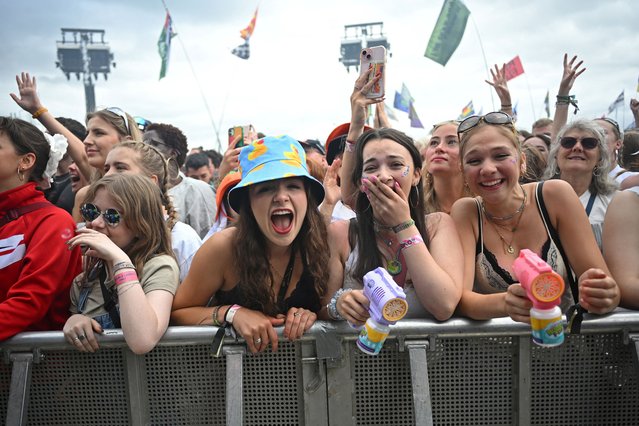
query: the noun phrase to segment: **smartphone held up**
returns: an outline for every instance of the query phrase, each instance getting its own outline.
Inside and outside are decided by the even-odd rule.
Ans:
[[[245,146],[250,144],[257,139],[257,134],[253,126],[249,124],[244,126],[236,126],[229,128],[228,133],[228,141],[229,145],[233,143],[239,135],[240,139],[235,146],[237,148]]]
[[[374,99],[383,97],[385,93],[385,81],[386,49],[382,45],[362,49],[360,57],[360,76],[368,72],[368,78],[367,82],[369,82],[377,76],[381,74],[381,78],[377,81],[365,95],[368,98]]]

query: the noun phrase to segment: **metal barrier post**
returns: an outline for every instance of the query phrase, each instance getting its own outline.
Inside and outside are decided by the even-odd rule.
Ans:
[[[637,376],[638,382],[639,380],[639,334],[630,333],[628,336],[632,345],[634,358],[634,362],[635,370]]]
[[[517,424],[522,425],[530,424],[531,412],[531,340],[530,336],[519,336],[518,361],[517,377],[518,383],[516,384],[518,392],[517,409]]]
[[[247,347],[235,345],[233,346],[224,346],[223,351],[226,357],[226,424],[229,426],[243,426],[243,359]]]
[[[413,396],[414,415],[415,425],[433,426],[433,416],[429,382],[428,373],[427,357],[426,352],[430,346],[430,341],[409,341],[405,343],[409,353],[411,377]]]
[[[306,426],[314,426],[327,425],[328,404],[326,390],[326,367],[323,360],[318,359],[315,349],[315,344],[311,341],[301,342],[302,383],[303,387],[304,417]]]
[[[328,411],[328,423],[332,426],[344,426],[355,425],[356,420],[354,414],[354,386],[351,368],[351,357],[349,349],[349,345],[347,341],[342,341],[341,358],[326,360],[327,366],[327,393],[329,410]]]
[[[150,424],[150,419],[146,370],[145,357],[134,354],[129,348],[124,348],[125,354],[125,364],[129,402],[129,414],[132,425],[146,425]]]
[[[12,364],[12,371],[9,398],[7,407],[6,424],[8,426],[26,425],[31,381],[32,366],[34,362],[39,362],[41,355],[37,349],[33,352],[8,353],[7,357]]]

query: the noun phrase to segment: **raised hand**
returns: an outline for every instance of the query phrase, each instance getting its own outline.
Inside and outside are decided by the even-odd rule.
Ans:
[[[511,96],[508,88],[505,70],[505,64],[500,68],[495,64],[493,69],[490,70],[492,78],[492,83],[489,79],[484,81],[494,88],[497,94],[500,99],[502,106],[511,107],[512,105]]]
[[[16,80],[19,92],[19,97],[13,93],[10,93],[11,98],[24,110],[28,112],[32,115],[42,107],[42,105],[37,94],[37,89],[36,78],[29,75],[29,73],[22,72],[20,76],[16,75]]]
[[[229,145],[223,156],[223,158],[218,169],[218,178],[220,181],[231,171],[239,167],[239,155],[242,147],[236,147],[242,138],[239,134]]]
[[[586,69],[584,66],[582,69],[583,60],[577,61],[577,55],[573,56],[569,62],[567,54],[564,54],[563,63],[563,72],[562,77],[559,88],[558,95],[563,96],[569,95],[576,78],[580,76]]]

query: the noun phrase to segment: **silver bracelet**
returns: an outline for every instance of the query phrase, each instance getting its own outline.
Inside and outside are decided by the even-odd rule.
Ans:
[[[130,262],[122,261],[124,262],[119,262],[113,265],[112,270],[112,274],[115,275],[119,270],[124,269],[130,268],[135,270],[136,269],[134,265]]]
[[[335,293],[328,304],[326,305],[328,317],[334,320],[345,320],[340,314],[337,309],[337,302],[341,295],[347,292],[353,291],[351,289],[347,289],[339,288]]]

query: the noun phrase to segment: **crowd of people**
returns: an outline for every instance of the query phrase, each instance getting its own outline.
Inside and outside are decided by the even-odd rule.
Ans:
[[[84,126],[76,120],[54,116],[40,99],[35,78],[26,73],[17,76],[18,94],[11,94],[17,105],[38,120],[45,132],[19,118],[0,118],[0,341],[23,331],[62,330],[68,343],[83,352],[99,350],[99,334],[109,328],[121,328],[130,350],[142,354],[154,349],[169,325],[207,325],[235,331],[253,353],[278,348],[278,326],[287,340],[297,340],[319,319],[362,325],[369,316],[369,301],[362,290],[365,273],[383,266],[407,295],[408,317],[445,321],[455,315],[481,320],[509,316],[515,321],[530,322],[531,302],[512,270],[520,250],[531,249],[567,282],[561,309],[575,315],[608,313],[618,308],[639,309],[639,161],[639,130],[624,131],[609,117],[568,121],[572,86],[585,69],[577,57],[564,56],[554,118],[537,120],[529,131],[516,127],[504,68],[494,66],[490,83],[501,101],[501,111],[436,123],[426,141],[418,141],[391,127],[381,99],[367,96],[381,75],[360,75],[350,96],[351,119],[330,132],[325,143],[313,139],[299,140],[287,135],[244,134],[233,139],[224,153],[189,148],[185,134],[172,124],[138,120],[116,106],[88,113]],[[366,126],[369,107],[376,110],[373,127]],[[630,106],[639,124],[639,102],[633,99]]]

